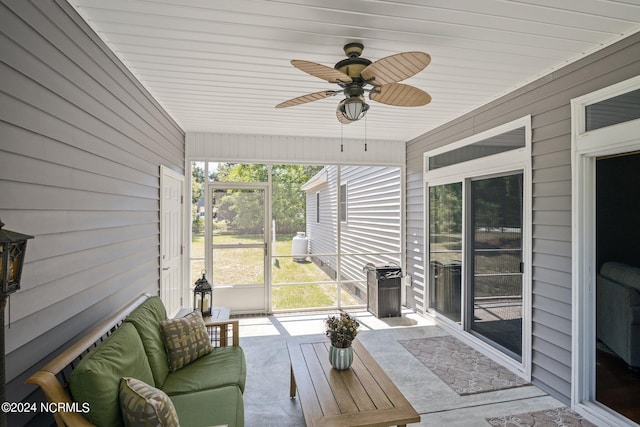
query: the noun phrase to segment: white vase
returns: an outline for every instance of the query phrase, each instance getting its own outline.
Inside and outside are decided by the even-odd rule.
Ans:
[[[329,360],[332,367],[337,370],[344,370],[349,369],[353,361],[353,350],[351,346],[345,348],[341,348],[335,347],[331,344],[329,354]]]

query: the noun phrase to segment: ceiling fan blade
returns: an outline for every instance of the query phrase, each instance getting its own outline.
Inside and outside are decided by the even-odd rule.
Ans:
[[[322,79],[332,83],[351,83],[352,79],[346,74],[334,68],[308,61],[300,60],[292,60],[291,64],[295,67],[311,75]]]
[[[282,108],[294,106],[323,99],[334,95],[340,91],[321,91],[304,95],[288,100],[276,105],[276,108]]]
[[[409,107],[427,105],[431,101],[431,97],[429,94],[422,90],[413,86],[399,83],[391,83],[376,88],[370,92],[370,99],[384,104],[396,106],[407,106]]]
[[[352,121],[345,117],[340,110],[340,107],[345,103],[346,99],[340,102],[337,107],[336,112],[336,116],[338,120],[341,124],[348,124],[352,123]]]
[[[416,74],[422,70],[431,62],[431,56],[423,52],[412,51],[396,54],[377,60],[365,68],[361,73],[362,78],[366,80],[372,80],[371,84],[378,86],[398,82],[410,77]]]

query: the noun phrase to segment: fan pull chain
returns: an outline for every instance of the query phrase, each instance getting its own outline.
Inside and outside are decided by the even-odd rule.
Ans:
[[[342,124],[340,125],[341,131],[341,152],[343,152],[343,129],[344,125]]]
[[[365,115],[365,136],[364,151],[367,152],[367,118]]]

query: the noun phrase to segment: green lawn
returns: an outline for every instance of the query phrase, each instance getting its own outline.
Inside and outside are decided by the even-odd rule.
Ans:
[[[293,236],[288,236],[278,236],[275,244],[272,249],[277,256],[272,259],[272,281],[274,285],[272,292],[272,305],[274,310],[321,307],[328,307],[337,305],[337,284],[317,284],[332,279],[313,262],[295,262],[291,256],[292,240]],[[210,277],[215,284],[261,284],[264,276],[262,248],[234,248],[232,249],[220,249],[214,253],[214,272]],[[231,234],[216,233],[213,238],[216,244],[242,243],[248,244],[261,242],[261,236],[247,235],[242,236]],[[192,257],[204,257],[204,236],[194,236],[192,242]],[[357,304],[356,300],[351,298],[343,292],[342,297],[344,304]],[[202,263],[195,262],[193,266],[194,277],[199,274],[202,267]],[[301,285],[290,285],[276,286],[288,283],[309,283]]]
[[[310,284],[308,285],[282,286],[273,288],[272,293],[272,304],[273,310],[295,309],[319,307],[330,307],[336,305],[336,285],[332,284],[316,285]]]

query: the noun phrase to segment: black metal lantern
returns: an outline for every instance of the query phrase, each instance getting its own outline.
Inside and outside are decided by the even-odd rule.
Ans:
[[[193,292],[193,309],[201,312],[203,317],[211,316],[212,312],[212,288],[210,284],[205,277],[207,271],[203,270],[202,273],[202,277],[195,282],[195,286]]]
[[[0,402],[6,402],[5,352],[4,317],[5,308],[9,294],[14,292],[20,289],[20,283],[26,250],[27,240],[34,237],[23,234],[3,229],[4,224],[0,219]],[[0,427],[5,427],[7,423],[5,411],[0,412]]]
[[[34,237],[31,236],[3,229],[4,223],[0,221],[0,292],[4,295],[12,293],[20,289],[20,282],[25,255],[26,250],[27,240]]]

